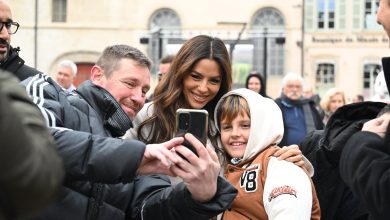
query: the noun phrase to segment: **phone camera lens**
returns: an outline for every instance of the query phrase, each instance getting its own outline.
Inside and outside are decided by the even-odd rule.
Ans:
[[[190,118],[190,114],[186,113],[182,114],[180,114],[179,117],[179,129],[182,130],[188,130],[189,126],[190,126],[189,124]]]

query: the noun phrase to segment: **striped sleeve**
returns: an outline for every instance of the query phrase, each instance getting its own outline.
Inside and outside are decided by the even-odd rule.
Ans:
[[[46,102],[54,101],[58,103],[59,90],[58,90],[57,86],[52,78],[46,75],[42,74],[38,74],[22,82],[26,89],[27,94],[29,95],[32,100],[39,108],[45,120],[48,127],[55,127],[59,126],[56,121],[55,113],[51,110],[50,105]]]

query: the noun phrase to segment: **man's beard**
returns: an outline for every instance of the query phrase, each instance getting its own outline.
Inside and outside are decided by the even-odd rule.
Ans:
[[[3,52],[0,52],[0,63],[3,63],[8,59],[10,51],[11,47],[10,49],[10,44],[6,41],[4,39],[0,38],[0,45],[6,45],[7,50]]]

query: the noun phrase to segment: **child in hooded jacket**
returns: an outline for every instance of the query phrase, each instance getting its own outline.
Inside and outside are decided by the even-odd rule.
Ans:
[[[239,192],[230,209],[224,212],[222,218],[223,220],[240,219],[320,219],[320,209],[316,193],[310,178],[304,169],[284,160],[278,160],[273,154],[280,148],[276,145],[281,141],[284,132],[282,114],[278,106],[273,100],[247,89],[238,89],[229,92],[221,98],[216,107],[215,114],[215,123],[220,135],[220,146],[223,152],[224,175],[236,188]]]

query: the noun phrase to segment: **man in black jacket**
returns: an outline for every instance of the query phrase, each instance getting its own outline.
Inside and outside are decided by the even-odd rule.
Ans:
[[[150,60],[137,49],[124,45],[114,45],[106,48],[91,71],[91,79],[80,85],[75,93],[67,94],[49,77],[39,74],[24,82],[27,91],[40,108],[50,127],[58,148],[59,154],[63,158],[66,172],[63,195],[60,201],[42,213],[41,219],[195,219],[208,219],[216,215],[229,207],[236,194],[236,190],[225,180],[218,176],[220,169],[218,158],[213,149],[203,146],[193,135],[185,135],[197,150],[199,157],[181,145],[183,138],[176,138],[161,144],[146,145],[137,141],[119,139],[132,125],[131,120],[143,106],[150,86]],[[154,173],[177,175],[184,179],[186,184],[171,185],[166,175],[147,175]],[[184,156],[187,160],[178,156],[175,151]]]
[[[6,70],[13,73],[17,78],[21,81],[29,77],[41,73],[35,69],[24,64],[25,63],[23,59],[19,57],[19,51],[20,51],[19,47],[13,49],[10,44],[11,39],[11,35],[16,33],[19,27],[19,23],[12,21],[12,15],[11,10],[8,4],[5,0],[0,0],[0,27],[1,25],[0,32],[0,69]]]
[[[361,131],[354,134],[348,141],[345,146],[340,159],[340,173],[343,180],[360,199],[370,215],[370,219],[382,220],[389,219],[390,213],[390,193],[389,189],[390,183],[390,130],[388,126],[390,118],[390,105],[387,105],[379,114],[377,118],[369,121],[364,124]]]
[[[340,172],[341,176],[345,182],[351,189],[361,200],[370,214],[370,219],[380,220],[389,219],[390,213],[390,130],[388,113],[365,123],[361,131],[350,137],[343,150],[340,161]],[[382,25],[390,39],[390,0],[380,0],[377,16],[377,22]],[[388,90],[390,92],[390,57],[382,59],[383,70]]]

